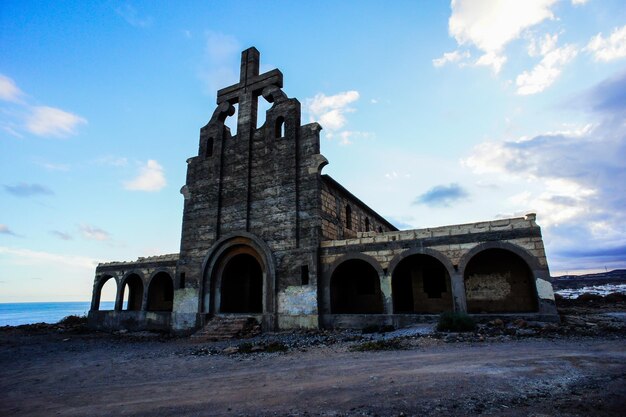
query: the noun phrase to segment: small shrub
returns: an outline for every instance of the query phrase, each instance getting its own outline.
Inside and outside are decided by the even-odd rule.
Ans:
[[[83,315],[84,316],[73,315],[69,315],[60,320],[57,324],[61,325],[70,326],[77,326],[86,325],[87,323],[87,317]]]
[[[443,312],[440,317],[437,326],[437,331],[465,332],[470,332],[476,330],[476,324],[472,318],[465,313],[455,312]]]
[[[400,340],[396,338],[392,339],[384,340],[368,341],[351,347],[350,350],[353,351],[357,351],[361,352],[370,351],[396,350],[399,350],[404,348]]]
[[[266,346],[265,351],[271,353],[275,352],[284,352],[288,350],[288,347],[284,344],[280,342],[271,342]]]
[[[595,303],[603,301],[603,297],[599,295],[585,292],[577,297],[575,301],[582,303]]]
[[[238,352],[241,353],[250,353],[253,346],[252,344],[248,342],[245,342],[238,345]]]
[[[368,325],[362,329],[362,334],[369,334],[378,332],[379,328],[379,326],[375,325]]]
[[[390,332],[395,330],[394,326],[392,325],[369,325],[371,326],[367,326],[362,329],[362,334],[381,333],[385,333]]]

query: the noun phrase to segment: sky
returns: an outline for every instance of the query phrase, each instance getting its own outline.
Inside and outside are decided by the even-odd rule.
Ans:
[[[626,268],[626,8],[621,0],[518,0],[393,1],[238,2],[196,1],[2,1],[0,5],[0,302],[90,301],[96,264],[100,262],[179,252],[186,159],[197,154],[199,131],[215,110],[216,90],[238,82],[241,51],[254,45],[261,53],[261,72],[279,68],[284,75],[284,93],[301,101],[303,124],[315,121],[322,125],[321,150],[330,162],[324,171],[401,229],[439,226],[537,214],[552,275]]]

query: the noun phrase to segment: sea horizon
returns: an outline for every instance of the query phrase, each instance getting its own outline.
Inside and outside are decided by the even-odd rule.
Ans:
[[[91,308],[91,301],[79,301],[51,302],[39,301],[37,302],[0,302],[0,326],[15,326],[38,323],[46,323],[53,324],[70,315],[85,316]],[[101,310],[112,310],[114,305],[114,301],[101,301]]]

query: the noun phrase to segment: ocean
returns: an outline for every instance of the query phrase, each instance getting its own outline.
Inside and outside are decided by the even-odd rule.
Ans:
[[[8,325],[13,326],[43,322],[46,323],[56,323],[68,315],[86,315],[90,308],[90,302],[37,302],[35,303],[0,303],[0,326],[4,326]],[[102,301],[100,310],[112,310],[114,305],[114,301]]]

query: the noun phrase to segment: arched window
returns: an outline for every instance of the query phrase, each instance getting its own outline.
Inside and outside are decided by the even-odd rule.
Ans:
[[[352,229],[352,210],[350,205],[346,205],[345,209],[346,223],[346,228],[348,229]]]
[[[365,231],[368,232],[370,231],[370,223],[369,218],[366,217],[365,220]]]
[[[276,119],[275,126],[275,138],[280,138],[284,137],[285,133],[285,121],[284,117],[280,116]]]

